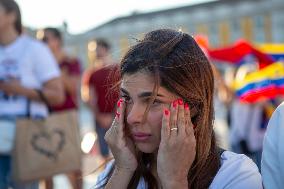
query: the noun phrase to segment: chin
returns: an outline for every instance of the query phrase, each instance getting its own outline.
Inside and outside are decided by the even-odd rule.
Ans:
[[[138,150],[144,153],[155,153],[153,152],[157,151],[157,147],[146,143],[136,143],[136,146]]]

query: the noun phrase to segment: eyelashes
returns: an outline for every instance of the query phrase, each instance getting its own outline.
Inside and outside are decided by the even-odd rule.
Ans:
[[[121,95],[121,99],[122,97],[125,101],[125,102],[129,104],[129,103],[133,103],[132,102],[131,98],[127,95]],[[151,105],[155,106],[158,105],[165,103],[161,101],[162,100],[156,99],[155,99]],[[142,98],[141,100],[143,101],[141,102],[146,104],[150,102],[151,100],[151,98]]]

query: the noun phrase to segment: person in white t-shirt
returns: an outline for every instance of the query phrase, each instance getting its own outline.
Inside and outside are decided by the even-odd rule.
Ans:
[[[264,110],[266,105],[267,107],[268,102],[258,102],[254,103],[242,102],[239,98],[235,96],[231,103],[230,114],[230,141],[233,152],[240,153],[244,154],[251,158],[256,164],[260,171],[261,163],[262,144],[263,142],[264,134],[266,130],[266,125],[264,121]],[[236,73],[235,80],[237,81],[241,81],[250,73],[258,70],[258,64],[254,61],[253,57],[248,56],[246,60],[243,65],[239,67]]]
[[[265,188],[270,189],[279,189],[284,187],[284,165],[282,161],[284,158],[284,103],[281,103],[274,112],[270,120],[269,121],[263,144],[263,149],[261,165],[261,170],[263,178],[263,183]]]
[[[15,128],[15,121],[18,117],[30,115],[32,117],[38,117],[43,118],[48,115],[48,110],[45,104],[42,102],[38,93],[35,89],[41,90],[47,99],[50,105],[63,103],[64,97],[63,89],[60,77],[60,71],[56,62],[50,50],[42,43],[23,34],[22,33],[21,16],[19,8],[17,4],[14,0],[0,0],[0,108],[0,141],[7,137],[10,141],[9,145],[1,143],[1,147],[12,145],[15,132],[12,128]],[[11,173],[11,149],[6,151],[0,151],[0,188],[5,189],[10,187],[15,188],[22,188],[26,189],[33,188],[38,188],[38,182],[21,184],[12,182],[10,177]],[[28,103],[30,101],[30,108],[28,109]],[[6,134],[8,136],[2,136]]]
[[[231,106],[231,123],[230,136],[230,140],[232,147],[232,151],[239,153],[245,154],[253,160],[254,160],[260,171],[261,161],[262,146],[265,130],[266,132],[266,127],[262,128],[263,114],[264,104],[258,103],[251,104],[242,102],[238,99],[234,99]]]
[[[131,48],[122,59],[120,67],[121,81],[120,86],[121,98],[118,102],[116,116],[110,128],[107,132],[105,138],[110,148],[114,158],[106,167],[102,174],[98,178],[96,188],[136,188],[140,189],[153,188],[205,188],[218,189],[222,188],[235,189],[245,188],[256,189],[262,189],[261,176],[256,165],[247,156],[221,150],[216,143],[213,128],[214,111],[213,104],[214,78],[211,65],[198,45],[190,35],[178,31],[167,29],[161,29],[148,32],[144,38]]]

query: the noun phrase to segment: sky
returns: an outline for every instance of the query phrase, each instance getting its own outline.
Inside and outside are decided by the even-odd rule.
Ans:
[[[129,15],[135,11],[142,12],[149,12],[158,10],[171,8],[200,3],[206,1],[211,1],[209,0],[99,0],[30,0],[16,0],[20,7],[24,26],[26,26],[37,29],[49,26],[56,27],[62,26],[64,20],[68,25],[68,31],[73,34],[77,34],[82,33],[118,17]]]

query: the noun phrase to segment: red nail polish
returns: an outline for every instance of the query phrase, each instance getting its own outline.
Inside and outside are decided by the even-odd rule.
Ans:
[[[183,100],[182,99],[178,99],[178,103],[179,105],[183,105]]]
[[[166,109],[165,108],[164,113],[167,117],[168,116],[170,112],[168,111],[170,110]]]
[[[189,110],[189,106],[186,102],[184,105],[184,108],[187,110]]]
[[[120,107],[122,101],[119,100],[117,103],[117,107]]]
[[[173,107],[176,108],[178,103],[176,99],[173,103]]]

